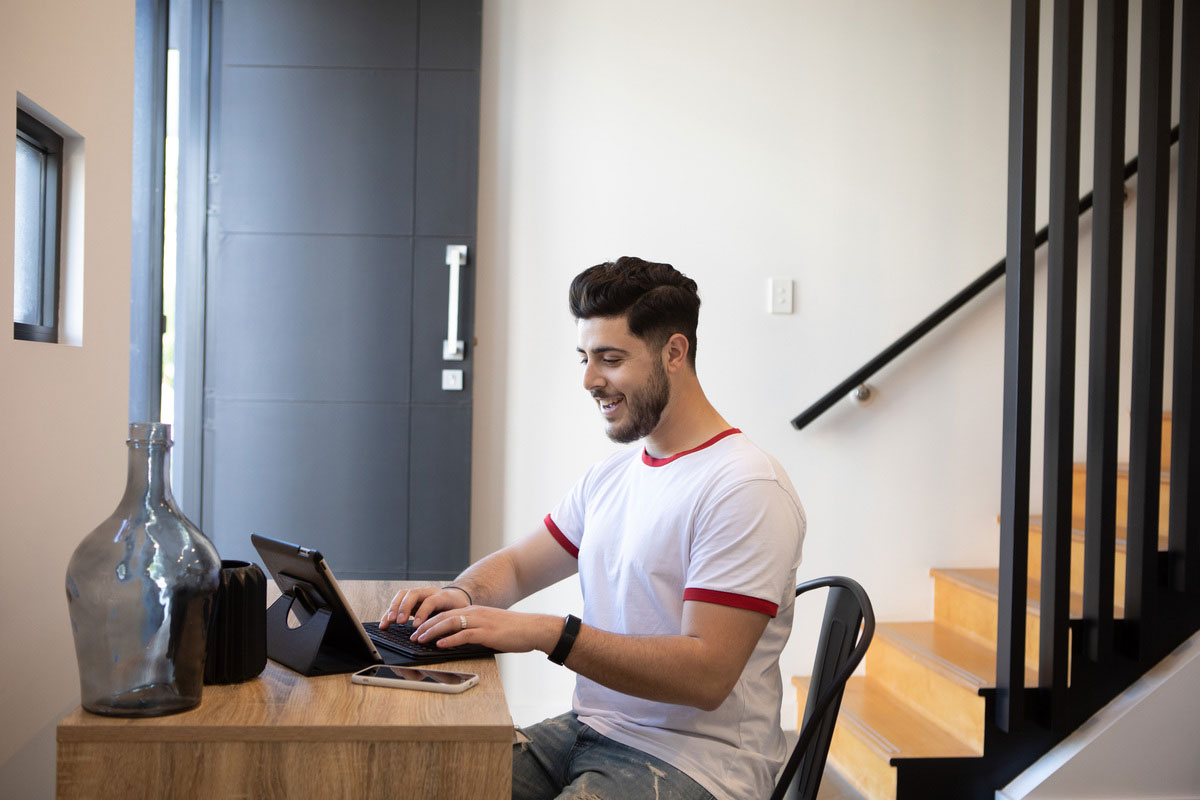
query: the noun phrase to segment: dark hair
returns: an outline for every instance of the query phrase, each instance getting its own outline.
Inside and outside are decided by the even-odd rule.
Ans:
[[[696,283],[669,264],[649,262],[639,258],[624,256],[613,262],[607,262],[588,268],[574,278],[569,289],[570,310],[576,319],[625,316],[631,333],[659,348],[676,332],[685,335],[689,344],[688,361],[694,369],[697,349],[696,333],[700,303]]]

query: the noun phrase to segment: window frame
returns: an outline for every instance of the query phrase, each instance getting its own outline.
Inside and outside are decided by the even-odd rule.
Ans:
[[[41,243],[37,279],[41,296],[39,324],[14,321],[14,339],[52,343],[58,342],[59,326],[59,295],[60,273],[59,255],[62,226],[62,213],[61,209],[64,141],[62,136],[28,112],[18,107],[16,137],[46,155],[45,166],[42,176],[42,195],[40,199]],[[14,262],[14,270],[22,269],[22,265]]]

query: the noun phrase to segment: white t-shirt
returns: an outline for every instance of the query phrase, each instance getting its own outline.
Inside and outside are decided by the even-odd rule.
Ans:
[[[621,451],[593,466],[544,521],[553,536],[579,561],[585,623],[603,630],[627,635],[680,635],[684,600],[695,600],[755,610],[771,617],[732,693],[718,709],[708,712],[692,707],[640,699],[607,688],[583,676],[577,676],[573,707],[583,722],[604,735],[655,756],[684,771],[717,797],[734,799],[768,797],[787,753],[779,721],[783,687],[778,660],[791,629],[795,581],[806,525],[804,510],[782,467],[734,428],[693,449],[662,460],[636,450]]]

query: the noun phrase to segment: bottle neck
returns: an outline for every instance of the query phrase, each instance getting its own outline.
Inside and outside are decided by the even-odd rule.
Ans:
[[[127,483],[121,505],[126,506],[130,504],[142,507],[151,508],[166,506],[173,507],[174,503],[170,486],[170,443],[159,441],[132,440],[128,441],[128,460]]]

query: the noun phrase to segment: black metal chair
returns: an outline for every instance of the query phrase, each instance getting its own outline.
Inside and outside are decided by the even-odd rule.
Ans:
[[[796,596],[817,588],[829,587],[826,607],[802,723],[797,742],[787,763],[781,772],[770,800],[813,800],[817,795],[845,685],[865,655],[873,636],[875,621],[869,597],[857,581],[841,576],[832,576],[804,582],[796,587]]]

